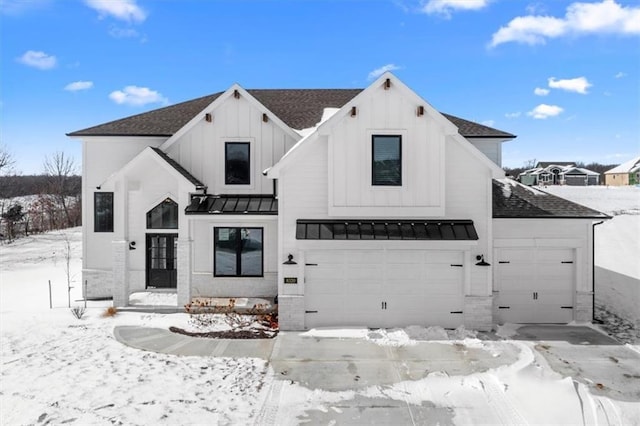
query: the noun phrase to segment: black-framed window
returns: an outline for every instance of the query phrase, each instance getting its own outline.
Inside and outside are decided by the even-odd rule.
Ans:
[[[171,199],[167,198],[147,213],[147,229],[178,229],[178,204]]]
[[[94,232],[113,232],[114,225],[113,214],[113,192],[94,192]]]
[[[372,185],[377,186],[402,186],[402,139],[401,135],[372,135]]]
[[[225,142],[225,184],[230,185],[246,185],[250,184],[250,142]]]
[[[263,277],[263,228],[229,227],[214,227],[214,276],[219,277]]]

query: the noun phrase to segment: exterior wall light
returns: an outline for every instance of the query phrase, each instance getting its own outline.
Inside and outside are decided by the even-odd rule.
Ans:
[[[475,259],[479,261],[476,264],[476,266],[492,266],[487,262],[485,261],[484,256],[485,255],[477,255]]]
[[[284,262],[283,261],[283,265],[294,265],[298,263],[293,260],[293,256],[292,254],[288,254],[288,260]]]

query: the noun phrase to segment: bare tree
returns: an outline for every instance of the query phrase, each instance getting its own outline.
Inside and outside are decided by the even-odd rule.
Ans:
[[[56,152],[55,154],[46,157],[44,163],[44,174],[48,177],[46,191],[53,196],[64,212],[67,227],[75,226],[77,220],[72,213],[70,197],[78,193],[78,188],[73,188],[76,181],[71,177],[76,174],[78,169],[73,158],[65,156],[64,152]]]
[[[0,146],[0,174],[7,174],[12,168],[15,163],[15,160],[12,155],[5,146]]]

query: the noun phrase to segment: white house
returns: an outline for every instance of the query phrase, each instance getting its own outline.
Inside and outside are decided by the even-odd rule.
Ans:
[[[590,321],[593,307],[593,224],[608,217],[601,213],[506,179],[501,168],[501,144],[516,137],[512,134],[438,112],[392,74],[386,73],[365,89],[246,90],[237,85],[216,94],[70,133],[83,141],[83,272],[88,297],[113,297],[115,306],[127,306],[130,293],[147,289],[176,289],[179,306],[197,297],[278,297],[280,329],[299,330],[318,326],[355,325],[385,327],[415,324],[486,329],[503,322],[551,322]]]
[[[572,162],[539,162],[535,168],[529,169],[524,171],[518,176],[518,180],[525,185],[565,185],[578,186],[599,185],[600,174],[593,171],[575,166]]]

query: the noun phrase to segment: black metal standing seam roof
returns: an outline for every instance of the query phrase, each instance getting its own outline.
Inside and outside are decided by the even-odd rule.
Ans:
[[[304,129],[316,126],[321,120],[325,108],[341,108],[364,89],[249,89],[248,92],[292,129]],[[220,91],[214,94],[128,117],[69,133],[68,136],[158,136],[169,137],[174,134],[222,94]],[[457,126],[461,135],[467,137],[487,137],[514,138],[514,135],[448,114],[442,114]]]
[[[201,189],[206,187],[204,184],[188,172],[187,170],[174,160],[169,157],[168,155],[158,148],[152,147],[153,150],[170,165],[183,176],[193,184],[196,188]]]
[[[185,209],[185,214],[240,214],[263,215],[278,215],[278,200],[271,195],[194,195],[189,206]]]
[[[301,240],[439,240],[454,240],[458,241],[477,240],[478,236],[472,221],[468,220],[387,220],[354,219],[344,220],[311,220],[302,219],[297,220],[296,239]]]
[[[547,218],[551,219],[566,218],[604,219],[611,218],[608,215],[581,205],[545,192],[525,186],[515,181],[504,181],[492,180],[493,218]]]

